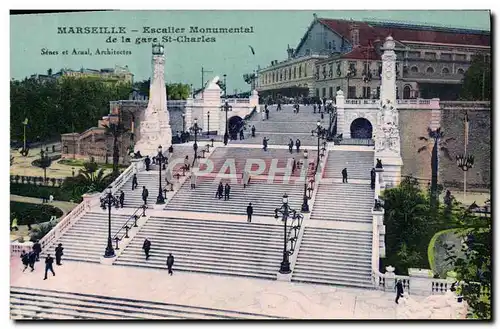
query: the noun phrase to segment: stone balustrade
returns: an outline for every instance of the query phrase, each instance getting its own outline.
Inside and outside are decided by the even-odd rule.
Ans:
[[[141,157],[141,159],[131,159],[132,164],[123,172],[118,177],[111,185],[112,187],[112,195],[116,194],[119,189],[125,184],[136,171],[142,171],[144,166],[144,161]],[[103,191],[101,195],[101,198],[105,196],[107,192]]]
[[[397,105],[398,109],[440,109],[440,101],[438,98],[428,99],[422,99],[419,98],[415,99],[397,99]],[[366,109],[371,108],[377,108],[381,101],[377,99],[345,99],[342,103],[344,108],[362,108]],[[337,108],[340,104],[337,101]]]

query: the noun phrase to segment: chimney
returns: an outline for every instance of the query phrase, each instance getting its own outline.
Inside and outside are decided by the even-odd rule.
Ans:
[[[351,41],[353,48],[354,48],[359,46],[359,25],[351,19],[350,30],[350,35]]]

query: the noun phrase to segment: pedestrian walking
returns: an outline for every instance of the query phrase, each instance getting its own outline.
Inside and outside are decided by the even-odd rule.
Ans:
[[[289,151],[292,155],[293,152],[293,149],[294,143],[292,139],[290,138],[288,146],[289,147]]]
[[[253,215],[253,210],[252,203],[249,203],[248,207],[247,205],[247,222],[251,223],[252,213]]]
[[[371,173],[370,171],[371,184],[370,182],[371,188],[371,189],[375,189],[375,185],[376,173],[375,168],[372,168]]]
[[[22,263],[24,266],[23,272],[28,268],[29,264],[29,254],[24,251],[26,250],[22,250],[22,252],[20,256]]]
[[[242,128],[239,133],[239,138],[240,140],[244,140],[244,129]]]
[[[265,110],[262,110],[261,114],[262,120],[263,122],[266,118],[267,109],[263,109]]]
[[[36,254],[33,250],[28,253],[28,262],[30,269],[31,267],[31,272],[35,271],[34,270],[34,266],[36,261]]]
[[[172,269],[174,262],[174,257],[170,252],[169,255],[167,258],[166,264],[168,269],[168,274],[172,275],[173,273]]]
[[[41,245],[38,240],[37,239],[33,246],[33,250],[35,254],[36,258],[36,261],[39,261],[39,257],[42,250]]]
[[[57,265],[62,265],[61,262],[63,254],[64,256],[63,252],[64,248],[63,248],[61,243],[60,242],[56,248],[55,247],[56,264]]]
[[[151,158],[150,160],[149,156],[146,156],[145,160],[143,161],[145,161],[146,171],[149,171],[150,170]]]
[[[44,280],[48,279],[47,278],[47,275],[48,271],[51,271],[54,277],[55,275],[55,273],[53,269],[53,263],[54,259],[48,254],[45,261],[45,275]]]
[[[146,187],[144,186],[143,185],[142,198],[145,206],[146,204],[147,206],[147,200],[149,193]]]
[[[119,198],[120,207],[123,208],[124,204],[125,194],[123,191],[124,190],[121,190]]]
[[[342,182],[344,183],[348,183],[348,175],[347,170],[345,167],[342,171]]]
[[[52,203],[53,203],[54,199],[54,197],[51,193],[51,195],[49,195],[49,202]]]
[[[300,106],[297,102],[296,107],[296,114],[298,114],[300,109]]]
[[[314,104],[313,107],[313,112],[315,115],[316,111],[316,104]]]
[[[150,253],[151,246],[151,242],[146,238],[145,238],[142,249],[143,249],[146,257],[146,260],[148,260],[150,256],[149,251]]]
[[[190,167],[189,158],[188,154],[187,156],[186,154],[184,161],[184,167],[186,171],[188,171]]]
[[[243,176],[243,184],[244,188],[249,185],[250,177],[250,173],[248,171],[244,171]]]
[[[255,131],[256,129],[254,125],[252,125],[251,132],[251,136],[254,137],[255,137]]]
[[[266,151],[267,151],[268,143],[268,141],[267,137],[264,137],[263,142],[263,150]]]
[[[224,188],[224,200],[229,200],[230,194],[230,190],[231,188],[229,184],[227,182]]]
[[[268,108],[266,111],[266,120],[269,120],[269,112],[270,112]]]
[[[293,174],[297,167],[297,164],[295,158],[293,158],[292,169],[292,174]]]
[[[395,301],[396,304],[400,304],[398,302],[401,297],[403,297],[404,291],[402,282],[399,278],[398,280],[395,287],[396,289],[396,293],[397,295]]]
[[[221,199],[223,195],[224,187],[222,182],[220,182],[217,190],[216,197],[218,197],[218,199]]]
[[[137,189],[138,184],[137,175],[136,173],[133,174],[132,185],[132,189],[133,191],[136,187]]]
[[[297,153],[301,152],[300,151],[301,141],[298,139],[297,139],[295,144]]]
[[[173,152],[173,145],[171,145],[168,149],[169,154],[172,154]]]
[[[190,181],[191,185],[191,189],[195,189],[196,187],[196,181],[197,179],[196,174],[193,169],[191,172],[191,178],[190,176],[191,183]]]

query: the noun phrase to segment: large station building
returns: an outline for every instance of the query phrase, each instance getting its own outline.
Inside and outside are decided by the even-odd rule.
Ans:
[[[281,61],[275,60],[267,67],[258,71],[258,90],[260,95],[275,97],[280,96],[292,97],[301,96],[334,98],[337,90],[341,89],[347,94],[347,98],[377,98],[380,92],[381,48],[386,37],[390,35],[396,42],[397,66],[397,97],[405,99],[414,98],[439,98],[443,100],[456,100],[460,89],[462,79],[474,56],[480,55],[488,62],[491,50],[491,37],[489,31],[411,25],[398,23],[328,19],[319,18],[314,15],[314,19],[295,49],[288,47],[286,60]]]

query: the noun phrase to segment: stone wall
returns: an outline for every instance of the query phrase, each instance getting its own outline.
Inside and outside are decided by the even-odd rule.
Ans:
[[[431,156],[432,144],[429,144],[429,150],[417,153],[418,148],[425,145],[425,141],[419,141],[420,136],[428,136],[427,129],[431,121],[431,110],[412,110],[399,110],[401,150],[403,162],[402,175],[411,175],[421,179],[424,185],[431,177]],[[474,155],[475,159],[474,167],[467,173],[467,190],[484,190],[489,188],[491,183],[491,112],[488,108],[468,109],[470,123],[469,134],[468,154]],[[463,186],[463,172],[456,165],[455,157],[464,153],[464,119],[465,109],[458,107],[441,107],[441,126],[446,138],[456,138],[446,144],[452,160],[447,159],[441,151],[439,155],[439,173],[438,180],[444,187],[461,190]]]

